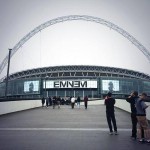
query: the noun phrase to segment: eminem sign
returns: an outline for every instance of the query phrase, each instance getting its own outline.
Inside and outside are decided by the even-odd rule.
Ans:
[[[91,80],[93,81],[89,80],[91,81],[87,80],[63,80],[59,81],[58,80],[54,81],[46,81],[46,88],[97,88],[97,81]],[[45,83],[43,84],[44,86],[45,88]]]

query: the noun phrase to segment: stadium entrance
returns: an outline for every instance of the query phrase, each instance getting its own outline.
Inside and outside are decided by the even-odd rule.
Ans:
[[[78,96],[83,97],[87,95],[88,97],[92,98],[97,97],[98,93],[97,92],[97,80],[87,80],[83,79],[85,80],[45,80],[43,83],[43,91],[45,96],[55,96],[68,97],[72,96],[76,97]]]

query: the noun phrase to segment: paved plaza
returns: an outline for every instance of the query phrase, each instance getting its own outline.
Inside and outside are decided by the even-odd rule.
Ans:
[[[84,109],[83,104],[79,110],[76,105],[74,109],[67,105],[63,105],[59,110],[56,106],[55,110],[51,107],[47,108],[46,107],[42,108],[42,107],[4,115],[0,115],[0,150],[107,150],[111,149],[122,150],[142,150],[140,149],[148,150],[150,147],[150,145],[145,144],[141,144],[136,141],[130,140],[131,130],[130,114],[126,112],[116,108],[115,110],[118,129],[119,135],[109,135],[108,125],[107,124],[105,114],[105,105],[89,105],[87,110]]]

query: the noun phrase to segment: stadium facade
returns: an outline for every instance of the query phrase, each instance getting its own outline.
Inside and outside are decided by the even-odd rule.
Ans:
[[[105,95],[110,91],[117,97],[123,98],[127,95],[129,95],[131,91],[135,90],[140,93],[145,92],[150,96],[150,76],[146,74],[131,70],[110,67],[94,66],[85,66],[59,66],[39,68],[28,70],[23,71],[19,72],[9,75],[7,94],[7,98],[10,100],[18,99],[37,99],[43,96],[55,96],[68,97],[73,96],[77,97],[78,96],[83,97],[86,95],[91,98],[101,98]],[[0,93],[1,101],[5,96],[5,89],[6,81],[7,80],[3,79],[0,84]]]

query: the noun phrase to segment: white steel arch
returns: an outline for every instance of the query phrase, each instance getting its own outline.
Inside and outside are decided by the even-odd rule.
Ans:
[[[150,62],[150,52],[137,40],[131,35],[123,29],[116,25],[110,22],[100,18],[91,16],[83,15],[71,15],[67,16],[64,16],[53,19],[46,22],[40,25],[35,28],[21,39],[13,48],[11,53],[11,57],[17,52],[22,45],[37,33],[42,30],[50,26],[58,23],[67,21],[80,20],[89,21],[101,24],[106,26],[116,31],[122,35],[130,41],[145,55],[149,62]],[[2,72],[6,65],[8,61],[8,54],[4,59],[0,65],[0,73]]]

